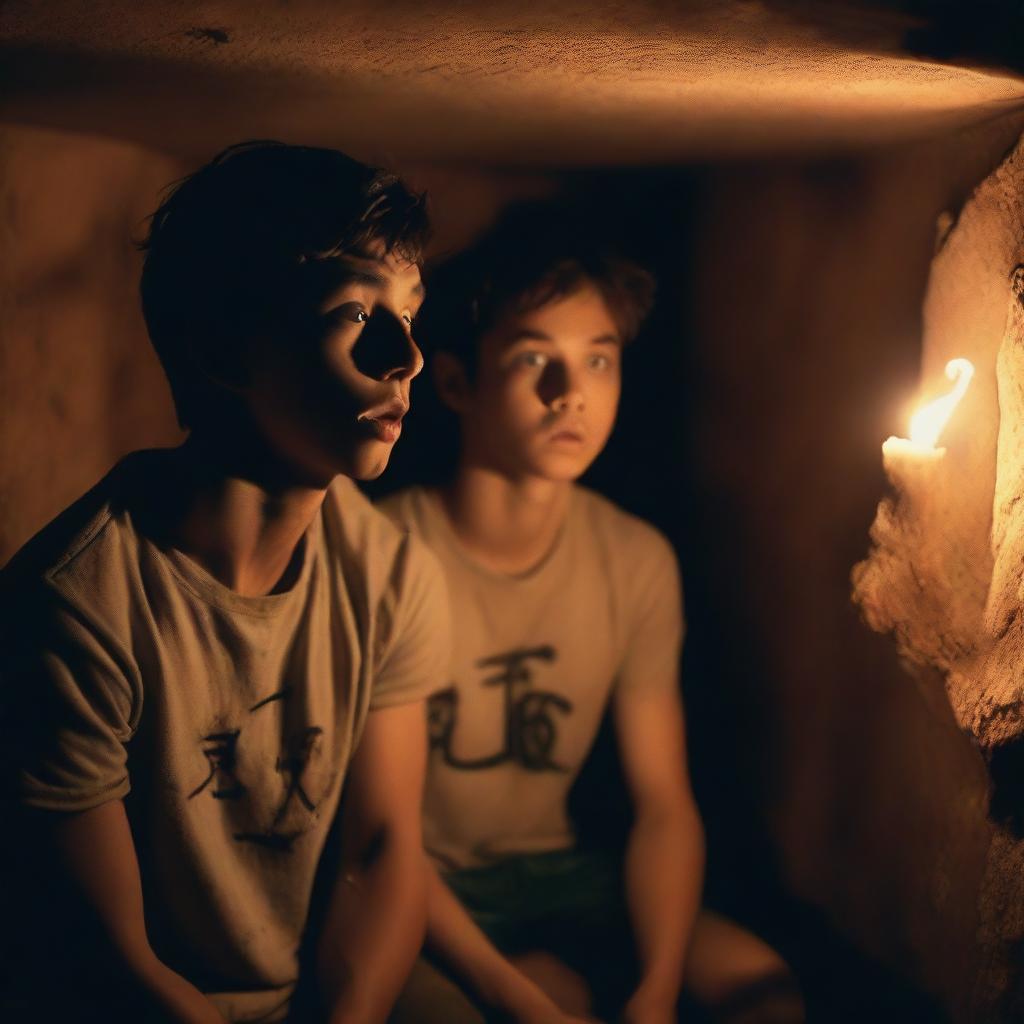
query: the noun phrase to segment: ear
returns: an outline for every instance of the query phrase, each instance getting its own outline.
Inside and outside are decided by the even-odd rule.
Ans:
[[[451,353],[439,350],[433,357],[431,369],[436,390],[443,404],[458,415],[464,412],[471,396],[471,387],[464,366],[460,360]]]

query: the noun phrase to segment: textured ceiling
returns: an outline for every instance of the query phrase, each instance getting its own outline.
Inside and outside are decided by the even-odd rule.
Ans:
[[[324,0],[131,2],[112,0],[94,2],[9,0],[0,7],[0,117],[128,137],[181,153],[204,152],[236,138],[260,136],[332,144],[375,159],[462,160],[531,165],[668,161],[860,145],[918,135],[1008,111],[1024,104],[1024,79],[1003,67],[959,66],[908,52],[907,41],[927,23],[873,6],[754,2],[611,2],[600,4],[489,3],[329,3]]]

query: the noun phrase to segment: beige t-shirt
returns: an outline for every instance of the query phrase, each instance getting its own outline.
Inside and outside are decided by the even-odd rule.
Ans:
[[[572,846],[575,839],[567,811],[567,795],[593,742],[613,686],[638,689],[676,686],[683,626],[678,565],[669,543],[651,526],[578,485],[572,489],[566,520],[548,557],[526,575],[511,577],[475,564],[458,541],[436,492],[414,488],[390,497],[380,506],[398,523],[423,539],[439,558],[447,580],[453,622],[453,660],[449,687],[429,699],[431,754],[425,796],[423,840],[442,870],[485,865],[508,855],[548,851]]]
[[[132,456],[28,545],[4,573],[4,593],[11,601],[3,691],[7,721],[14,723],[18,797],[26,806],[74,812],[124,797],[140,858],[147,926],[158,956],[208,993],[231,1021],[280,1020],[297,977],[297,958],[316,867],[339,800],[344,775],[370,710],[423,698],[446,674],[449,656],[449,627],[443,577],[433,556],[420,542],[401,533],[344,478],[337,480],[307,533],[295,581],[284,593],[243,598],[178,551],[161,549],[135,529],[128,496],[159,463],[159,452]]]

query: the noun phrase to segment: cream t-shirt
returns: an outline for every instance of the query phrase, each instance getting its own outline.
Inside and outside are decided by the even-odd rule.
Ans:
[[[424,804],[424,842],[442,870],[481,866],[513,854],[541,852],[569,847],[576,841],[567,810],[568,793],[592,745],[613,687],[647,689],[677,685],[683,626],[680,584],[676,559],[668,542],[653,527],[582,487],[574,486],[562,530],[547,557],[525,576],[510,576],[486,569],[472,560],[458,541],[436,492],[415,487],[388,498],[380,507],[398,523],[423,539],[439,558],[447,581],[453,624],[453,658],[449,686],[429,699],[431,750]]]
[[[229,589],[180,552],[162,549],[135,529],[130,496],[161,463],[156,452],[133,455],[21,551],[3,575],[7,628],[3,688],[5,721],[13,724],[18,798],[28,806],[69,813],[124,798],[139,855],[148,930],[158,956],[208,993],[231,1021],[282,1020],[298,973],[297,958],[316,868],[338,803],[345,772],[370,710],[421,699],[446,676],[449,654],[449,627],[444,582],[435,559],[420,541],[401,533],[344,478],[336,481],[305,537],[301,563],[290,589],[266,597],[244,597]]]

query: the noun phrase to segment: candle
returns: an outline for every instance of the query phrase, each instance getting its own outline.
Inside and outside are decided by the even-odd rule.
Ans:
[[[926,461],[937,461],[945,455],[945,449],[936,447],[939,436],[966,392],[974,373],[973,363],[963,357],[949,360],[945,368],[945,374],[954,384],[953,389],[947,394],[923,406],[910,419],[910,438],[891,436],[882,444],[883,458],[887,468],[890,463],[895,464],[901,459],[917,459]]]
[[[948,393],[920,407],[910,419],[910,438],[891,436],[882,445],[883,463],[887,476],[897,489],[904,501],[917,508],[942,502],[946,496],[943,492],[958,485],[948,472],[943,472],[941,466],[947,449],[937,446],[939,437],[967,390],[974,373],[974,367],[966,358],[951,359],[945,366],[945,375],[955,384]]]
[[[951,359],[944,371],[954,385],[948,393],[920,407],[911,418],[909,437],[890,436],[882,445],[883,465],[896,494],[881,501],[871,531],[873,549],[868,559],[853,568],[854,595],[869,625],[878,632],[894,632],[903,657],[920,664],[931,664],[947,672],[964,656],[976,637],[978,609],[962,598],[974,588],[968,585],[972,571],[969,558],[954,541],[952,526],[962,483],[945,463],[946,449],[936,443],[968,388],[975,369],[967,359]]]

